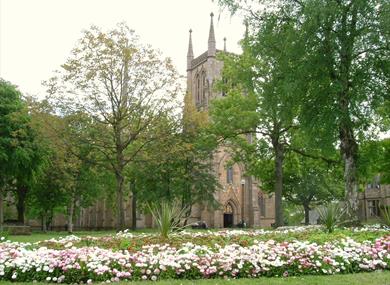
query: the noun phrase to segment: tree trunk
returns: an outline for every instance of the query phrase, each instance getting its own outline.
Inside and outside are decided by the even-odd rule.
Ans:
[[[358,146],[354,136],[353,129],[351,126],[351,121],[346,117],[342,123],[341,121],[340,134],[340,140],[341,144],[340,149],[343,157],[344,163],[345,196],[346,208],[346,214],[348,218],[352,222],[358,221],[358,190],[357,167]],[[347,109],[347,105],[346,100],[342,102],[341,106],[343,109]]]
[[[310,223],[310,218],[309,214],[310,212],[310,208],[308,204],[304,203],[303,205],[304,209],[305,223],[305,225],[309,225]]]
[[[52,224],[54,213],[53,214],[53,210],[52,208],[47,216],[46,222],[46,226],[47,230],[52,230]]]
[[[67,229],[69,233],[73,233],[73,218],[74,212],[75,198],[73,194],[74,193],[72,193],[70,201],[68,208],[68,229]]]
[[[125,229],[125,224],[124,205],[124,178],[122,174],[123,173],[117,173],[116,177],[117,183],[117,225],[116,227],[118,231],[121,231]]]
[[[136,188],[135,181],[136,180],[132,179],[130,185],[130,189],[132,193],[132,230],[136,230],[137,226],[137,205]]]
[[[358,184],[357,180],[356,159],[352,156],[345,156],[345,166],[344,175],[345,181],[346,209],[348,218],[353,222],[358,221]]]
[[[4,199],[3,195],[4,191],[3,189],[0,189],[0,231],[3,231],[4,215],[4,210],[3,197]]]
[[[42,215],[42,230],[45,234],[47,231],[47,218],[46,213]]]
[[[358,145],[355,138],[354,131],[354,124],[352,119],[351,110],[352,101],[351,96],[351,70],[355,40],[357,23],[357,15],[358,11],[356,5],[351,5],[352,8],[343,10],[341,25],[341,32],[338,36],[341,45],[340,52],[339,82],[341,89],[338,95],[339,119],[339,129],[340,149],[345,163],[344,168],[346,211],[348,218],[353,222],[358,220],[358,191],[357,170],[356,166],[358,154]]]
[[[27,194],[28,189],[26,187],[22,186],[18,186],[17,189],[17,206],[16,204],[18,217],[17,219],[19,223],[24,225],[25,221],[25,202]]]
[[[283,186],[283,160],[284,158],[283,147],[277,140],[275,143],[274,141],[275,163],[275,183],[274,187],[275,197],[275,227],[279,227],[284,225],[283,214],[282,196]]]

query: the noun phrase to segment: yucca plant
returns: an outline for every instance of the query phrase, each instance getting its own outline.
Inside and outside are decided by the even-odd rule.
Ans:
[[[188,207],[181,207],[177,201],[171,202],[165,201],[160,202],[162,203],[157,203],[149,204],[148,207],[157,225],[157,228],[162,238],[168,238],[169,234],[175,230],[183,228],[180,224],[181,219],[183,218],[186,212],[188,212]]]
[[[321,207],[318,207],[317,210],[318,213],[320,218],[320,222],[324,225],[328,233],[332,233],[337,225],[340,223],[343,215],[343,212],[338,204],[329,202],[331,203],[329,203]]]
[[[387,226],[389,226],[390,228],[390,206],[387,206],[383,205],[380,209],[382,222]]]

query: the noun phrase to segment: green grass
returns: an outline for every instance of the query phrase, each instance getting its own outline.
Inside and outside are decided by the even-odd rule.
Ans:
[[[224,280],[220,279],[204,280],[167,280],[154,282],[150,281],[124,282],[114,283],[120,285],[148,285],[152,284],[159,285],[237,285],[242,285],[246,284],[250,285],[254,284],[275,285],[299,285],[303,284],[318,285],[361,285],[365,284],[376,285],[390,285],[390,271],[382,271],[384,272],[361,273],[341,275],[323,276],[306,276],[282,278],[269,278],[265,277],[254,279],[238,279]],[[27,283],[7,282],[1,280],[0,285],[23,285]],[[36,285],[46,285],[49,283],[29,283]]]

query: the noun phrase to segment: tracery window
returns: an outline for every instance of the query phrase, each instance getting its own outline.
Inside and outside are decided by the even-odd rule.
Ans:
[[[201,104],[201,84],[200,79],[201,81],[199,74],[197,74],[196,77],[196,92],[195,90],[196,94],[196,103],[197,105]]]
[[[205,104],[206,102],[208,85],[207,87],[207,81],[206,74],[204,71],[202,74],[202,104]]]
[[[228,202],[225,206],[224,211],[225,214],[233,214],[233,208],[231,204],[229,203]]]
[[[263,218],[266,214],[265,199],[263,195],[259,195],[258,201],[258,205],[260,210],[260,216],[263,216]]]
[[[227,168],[227,183],[232,184],[233,182],[233,167],[231,166]]]

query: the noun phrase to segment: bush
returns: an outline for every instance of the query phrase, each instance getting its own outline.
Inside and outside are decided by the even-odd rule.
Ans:
[[[390,207],[388,206],[382,206],[380,209],[382,222],[387,226],[389,226],[390,228]]]
[[[320,223],[324,225],[328,233],[332,233],[337,225],[339,224],[342,218],[343,214],[342,210],[341,209],[338,204],[329,202],[331,203],[329,203],[321,207],[318,207],[317,210],[318,213],[320,218]]]
[[[180,207],[179,203],[175,201],[171,203],[164,200],[161,204],[155,203],[153,205],[149,205],[149,209],[157,225],[158,230],[160,234],[163,238],[167,238],[172,231],[177,230],[181,228],[180,223],[181,219],[188,210],[188,207]]]

